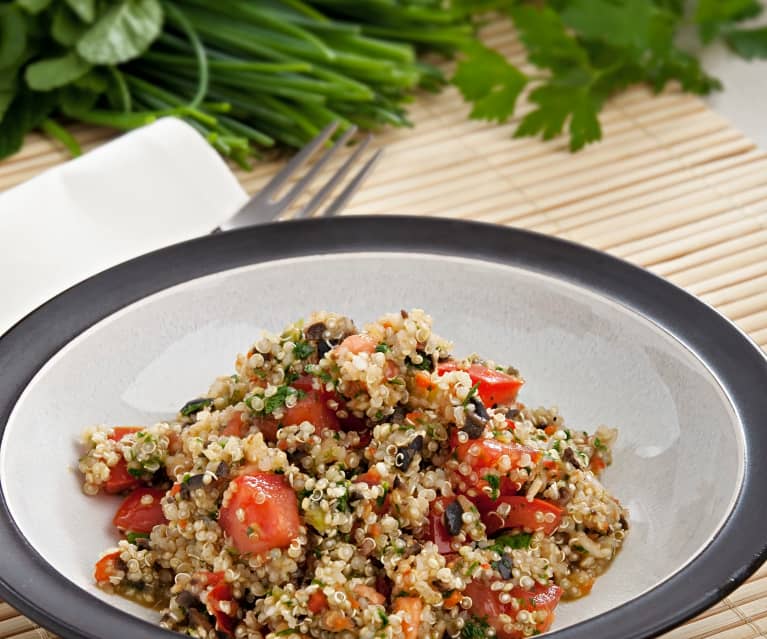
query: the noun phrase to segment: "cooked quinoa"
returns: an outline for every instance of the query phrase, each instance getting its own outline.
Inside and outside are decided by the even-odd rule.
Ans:
[[[264,334],[235,362],[236,374],[216,379],[207,393],[186,403],[174,419],[151,426],[93,427],[83,434],[86,451],[79,463],[86,495],[104,492],[126,495],[113,520],[122,538],[97,561],[94,577],[99,587],[161,610],[161,626],[195,637],[229,636],[253,639],[288,637],[392,638],[443,637],[515,639],[539,634],[549,629],[558,600],[585,596],[619,551],[628,530],[626,509],[600,483],[601,472],[609,464],[617,430],[599,426],[593,434],[567,426],[556,409],[529,408],[516,399],[523,381],[517,370],[474,355],[460,360],[452,355],[452,344],[433,333],[431,317],[419,309],[386,315],[359,331],[349,318],[322,311],[289,326],[279,335]]]

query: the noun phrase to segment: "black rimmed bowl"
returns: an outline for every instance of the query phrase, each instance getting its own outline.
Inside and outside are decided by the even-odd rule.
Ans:
[[[626,639],[656,636],[722,599],[757,568],[767,552],[767,427],[767,361],[763,353],[726,319],[685,292],[643,270],[586,248],[536,234],[482,224],[424,218],[364,217],[275,224],[203,238],[173,246],[116,267],[70,289],[31,314],[0,339],[0,553],[0,595],[33,619],[64,637],[172,637],[155,625],[157,613],[101,592],[92,584],[92,566],[99,553],[116,542],[109,523],[115,506],[111,498],[86,498],[80,491],[76,469],[78,435],[88,424],[145,424],[170,418],[182,402],[204,391],[215,376],[230,372],[235,353],[245,350],[263,328],[275,330],[317,308],[344,312],[362,323],[388,311],[420,306],[433,315],[437,332],[455,341],[457,353],[481,352],[521,368],[528,381],[521,399],[530,405],[558,405],[570,425],[591,430],[600,423],[620,428],[614,464],[603,480],[630,510],[631,530],[621,553],[587,598],[560,605],[552,636],[561,639]]]

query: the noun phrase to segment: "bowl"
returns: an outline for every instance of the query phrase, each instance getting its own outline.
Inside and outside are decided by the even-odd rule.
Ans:
[[[155,626],[158,613],[97,589],[92,580],[92,566],[99,553],[116,542],[110,524],[115,502],[109,497],[85,498],[76,470],[79,433],[92,424],[147,424],[171,418],[184,401],[206,390],[213,377],[231,372],[235,355],[246,350],[262,329],[274,330],[319,308],[348,314],[360,324],[401,308],[422,307],[433,316],[436,332],[454,341],[456,354],[483,353],[518,367],[528,380],[520,398],[528,405],[557,405],[569,424],[592,431],[600,423],[620,428],[613,464],[605,473],[604,484],[629,508],[631,529],[621,552],[587,597],[560,605],[552,636],[564,639],[654,637],[723,598],[756,569],[766,556],[767,433],[762,420],[767,411],[767,358],[733,324],[687,293],[645,271],[593,250],[533,233],[482,224],[428,218],[352,217],[273,224],[202,238],[160,250],[104,272],[59,295],[24,319],[0,339],[0,549],[0,595],[39,623],[66,638],[121,636],[157,638],[173,635]]]

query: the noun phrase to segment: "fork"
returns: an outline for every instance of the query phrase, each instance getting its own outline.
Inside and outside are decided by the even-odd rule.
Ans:
[[[339,122],[331,122],[309,144],[302,148],[270,182],[247,202],[236,214],[212,232],[214,233],[275,220],[279,220],[300,195],[313,183],[320,172],[357,131],[357,126],[352,126],[344,132],[336,142],[285,195],[278,199],[274,199],[285,184],[299,171],[336,131]],[[364,152],[373,136],[366,136],[352,154],[318,192],[299,210],[293,215],[292,219],[308,217],[315,213],[330,196]],[[366,179],[384,152],[380,149],[372,155],[341,192],[319,216],[333,216],[339,213]]]

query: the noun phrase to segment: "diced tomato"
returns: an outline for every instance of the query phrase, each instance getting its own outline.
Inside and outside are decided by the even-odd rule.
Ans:
[[[488,623],[494,628],[498,639],[523,639],[524,635],[520,631],[506,632],[499,618],[502,613],[515,617],[517,612],[512,601],[504,605],[499,598],[501,591],[493,591],[490,584],[478,581],[469,583],[463,593],[472,599],[471,613],[478,618],[486,618]],[[531,611],[546,611],[547,615],[543,621],[536,624],[536,634],[546,632],[550,627],[554,619],[554,610],[557,605],[562,594],[561,588],[553,584],[546,586],[536,584],[534,588],[529,591],[516,586],[509,593],[512,598],[516,599],[520,609]]]
[[[148,487],[141,487],[134,490],[124,499],[113,519],[114,525],[120,530],[133,532],[150,533],[155,525],[162,524],[167,522],[162,510],[161,500],[165,494],[165,490]],[[147,504],[143,503],[144,498],[148,501],[151,496],[151,502]]]
[[[116,562],[120,555],[120,551],[115,551],[105,555],[95,564],[94,573],[94,579],[99,584],[104,584],[108,583],[111,576],[116,573]]]
[[[439,375],[458,370],[465,370],[469,375],[473,384],[478,384],[477,394],[486,406],[509,405],[515,401],[519,390],[523,383],[520,379],[501,371],[493,370],[479,364],[473,364],[465,369],[459,368],[458,363],[452,359],[438,364],[437,371]]]
[[[221,434],[227,436],[245,437],[249,429],[249,424],[242,418],[244,417],[243,412],[237,411],[232,414]]]
[[[439,497],[433,501],[427,520],[427,537],[437,545],[438,552],[444,554],[453,552],[451,546],[452,539],[447,530],[444,519],[444,509],[456,499],[454,497]],[[441,503],[443,512],[438,513],[436,505]]]
[[[606,464],[600,455],[595,455],[591,458],[589,467],[592,472],[596,475],[600,475],[602,471],[606,468]]]
[[[510,469],[519,468],[522,458],[525,454],[529,455],[531,464],[535,465],[541,456],[541,452],[532,448],[513,443],[505,443],[498,440],[484,439],[470,440],[464,443],[456,443],[455,448],[456,457],[461,461],[467,461],[475,470],[486,469],[496,469],[501,457],[508,456],[511,464]]]
[[[346,350],[354,354],[367,353],[374,353],[377,345],[377,341],[367,334],[356,334],[346,337],[337,348],[339,352]]]
[[[114,441],[119,441],[129,434],[133,434],[142,430],[145,428],[138,426],[117,426],[112,428],[113,432],[108,438]]]
[[[327,596],[321,590],[317,590],[310,595],[307,605],[309,611],[314,614],[320,613],[328,607],[328,603]]]
[[[227,505],[220,510],[219,521],[224,530],[232,539],[235,546],[240,553],[262,554],[273,548],[285,548],[298,536],[300,525],[297,497],[294,491],[287,483],[283,475],[265,472],[255,472],[237,477],[230,483]],[[241,508],[244,515],[243,519],[238,518],[237,513]]]
[[[487,534],[491,535],[499,530],[511,528],[523,528],[533,531],[542,530],[547,535],[552,534],[560,525],[563,512],[561,508],[550,502],[540,499],[529,501],[523,496],[501,496],[494,500],[489,497],[483,495],[472,499],[480,512],[482,520],[486,527]],[[497,514],[498,509],[501,504],[507,504],[510,510],[504,518]],[[542,518],[539,522],[539,512]]]
[[[364,473],[357,476],[354,480],[356,482],[362,482],[366,483],[370,486],[376,485],[380,484],[381,480],[381,475],[375,467],[372,467]]]
[[[235,617],[238,607],[237,602],[233,600],[231,585],[221,579],[208,593],[206,607],[209,613],[215,617],[216,621],[216,630],[224,633],[229,636],[233,636],[236,624]],[[223,611],[221,605],[222,602],[228,602],[229,613],[228,614]]]
[[[116,494],[131,490],[137,487],[141,484],[140,480],[129,473],[127,463],[123,457],[118,462],[118,463],[111,467],[109,477],[104,484],[104,488],[107,493]]]

